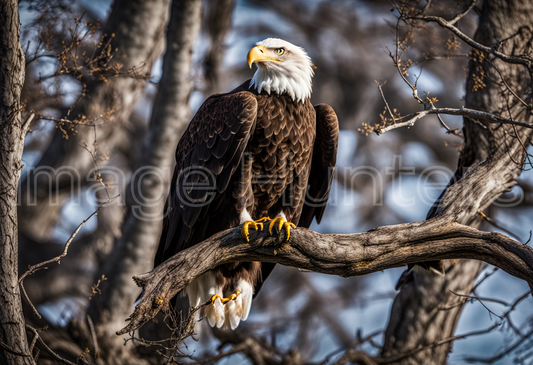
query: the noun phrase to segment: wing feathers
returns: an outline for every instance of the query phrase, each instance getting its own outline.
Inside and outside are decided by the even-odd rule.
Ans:
[[[181,250],[202,239],[209,221],[208,211],[211,204],[215,206],[222,204],[223,194],[228,187],[230,180],[241,160],[245,148],[255,126],[257,114],[257,101],[255,95],[247,91],[237,91],[226,94],[215,95],[207,99],[193,118],[178,145],[176,152],[176,165],[169,196],[170,212],[165,222],[155,262],[156,265]]]
[[[339,130],[337,117],[333,109],[328,104],[320,104],[315,106],[316,116],[316,127],[317,131],[314,146],[311,168],[306,199],[299,222],[299,226],[310,227],[314,216],[318,224],[321,221],[327,201],[335,167],[338,142]]]

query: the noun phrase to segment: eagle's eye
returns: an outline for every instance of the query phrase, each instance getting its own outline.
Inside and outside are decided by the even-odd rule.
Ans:
[[[277,48],[279,49],[275,49],[275,53],[278,55],[283,55],[285,51],[285,49],[283,48]]]

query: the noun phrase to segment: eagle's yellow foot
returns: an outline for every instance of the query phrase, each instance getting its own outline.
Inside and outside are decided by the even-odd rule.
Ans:
[[[270,220],[270,218],[268,217],[264,217],[254,221],[245,221],[241,229],[241,236],[248,242],[250,241],[249,236],[249,229],[253,229],[257,231],[262,231],[263,229],[263,222]]]
[[[270,223],[269,230],[270,235],[272,235],[272,231],[275,226],[278,232],[279,232],[284,228],[285,228],[287,235],[286,241],[287,240],[288,241],[290,237],[290,228],[296,228],[295,224],[288,222],[282,217],[279,216],[273,219],[272,219]]]
[[[220,295],[216,294],[211,297],[211,303],[215,303],[213,302],[218,298],[220,298],[222,304],[226,304],[226,303],[236,299],[241,293],[240,290],[237,290],[229,296],[225,298],[222,298]]]

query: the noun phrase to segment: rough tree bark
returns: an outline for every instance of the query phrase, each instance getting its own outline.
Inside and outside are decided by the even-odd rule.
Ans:
[[[95,139],[98,147],[96,154],[98,157],[112,151],[147,81],[125,75],[114,77],[106,73],[102,77],[87,84],[87,94],[70,114],[75,118],[84,115],[90,120],[96,118],[99,125],[95,131],[94,127],[77,125],[77,133],[70,133],[68,141],[57,129],[49,146],[44,153],[36,168],[47,168],[74,171],[74,176],[55,174],[52,169],[52,181],[46,176],[41,174],[36,178],[32,173],[21,183],[25,193],[21,195],[22,200],[19,210],[20,215],[26,218],[20,222],[21,233],[33,239],[40,241],[49,239],[59,216],[64,201],[73,193],[79,193],[77,188],[95,180],[88,174],[94,167],[93,157],[80,146],[85,142],[92,149]],[[134,67],[138,75],[150,75],[153,64],[163,50],[165,25],[167,21],[170,0],[115,0],[103,31],[105,44],[110,39],[110,51],[115,53],[111,63],[122,64],[121,71],[126,72]],[[122,221],[111,216],[107,218],[116,220],[119,228]],[[58,204],[49,204],[50,195]],[[106,112],[110,115],[100,119]],[[107,213],[102,212],[101,218]]]
[[[28,344],[25,328],[18,278],[18,271],[17,264],[18,260],[17,201],[17,186],[23,164],[21,160],[25,137],[29,124],[29,120],[22,122],[21,117],[22,106],[20,100],[25,74],[25,58],[20,45],[20,25],[18,11],[18,2],[14,0],[0,1],[0,279],[0,364],[4,365],[27,364],[34,364]]]
[[[290,240],[286,241],[286,234],[270,236],[267,227],[261,232],[251,234],[249,243],[242,238],[239,227],[221,232],[190,248],[178,253],[150,272],[134,277],[135,282],[144,289],[128,325],[119,334],[134,331],[167,307],[174,296],[196,278],[218,265],[241,261],[252,261],[273,262],[310,271],[347,277],[366,274],[425,260],[468,258],[482,260],[498,266],[507,272],[528,282],[533,292],[533,249],[501,234],[481,231],[454,222],[455,211],[426,221],[379,227],[365,233],[347,234],[319,234],[304,228],[292,229]],[[438,278],[442,283],[445,278]]]
[[[93,300],[89,309],[89,314],[96,324],[96,330],[99,338],[107,338],[103,354],[108,364],[122,364],[121,351],[130,351],[124,348],[122,339],[115,336],[115,332],[123,326],[123,319],[131,310],[131,306],[139,292],[130,278],[141,270],[149,271],[153,266],[153,259],[161,231],[161,214],[172,175],[175,147],[190,118],[189,97],[192,90],[191,70],[193,48],[200,30],[202,0],[173,0],[170,20],[167,33],[167,48],[163,61],[163,76],[160,83],[151,118],[149,134],[145,144],[143,157],[138,165],[145,173],[135,175],[129,194],[128,211],[122,231],[122,236],[113,249],[102,272],[98,276],[104,273],[109,280],[104,283],[101,300]]]
[[[466,179],[484,166],[493,165],[486,171],[487,177],[482,182],[493,188],[480,195],[475,193],[480,187],[477,183],[462,194],[458,194],[459,183],[453,184],[446,190],[438,207],[430,216],[440,215],[451,210],[456,211],[456,222],[477,227],[481,223],[480,212],[486,209],[504,192],[516,184],[516,179],[521,172],[526,154],[525,148],[531,139],[531,129],[506,125],[489,124],[483,121],[464,118],[465,144],[456,175],[460,182]],[[453,335],[458,320],[465,302],[451,292],[469,294],[482,266],[480,262],[462,261],[447,270],[444,280],[416,273],[413,281],[405,285],[394,301],[387,330],[382,356],[388,357],[427,345]],[[466,89],[466,107],[495,114],[507,118],[528,123],[533,123],[531,112],[510,93],[505,83],[519,96],[530,103],[532,99],[526,95],[531,89],[531,75],[524,66],[506,63],[492,56],[480,54],[475,51],[472,55]],[[506,39],[499,47],[499,51],[508,55],[532,55],[527,43],[531,41],[531,20],[533,16],[533,1],[508,0],[486,0],[483,5],[478,28],[474,40],[490,48]],[[394,364],[427,364],[430,358],[432,364],[445,364],[452,342],[417,353]]]

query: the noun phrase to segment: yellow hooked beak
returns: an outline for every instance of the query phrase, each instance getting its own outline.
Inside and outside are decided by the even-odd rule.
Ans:
[[[247,59],[250,68],[252,68],[253,63],[270,61],[275,62],[282,62],[282,61],[275,58],[272,58],[267,55],[265,50],[263,46],[259,45],[254,47],[248,52]]]

